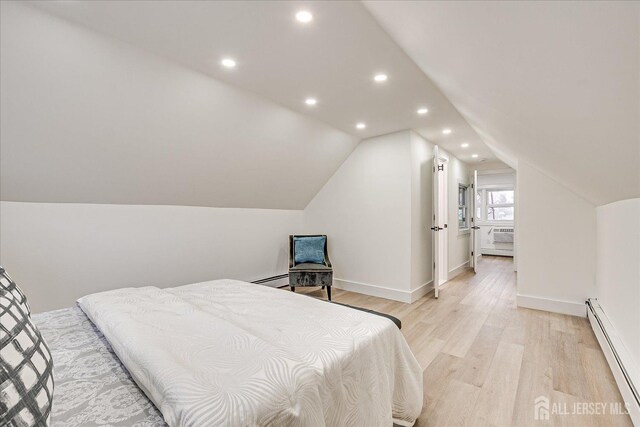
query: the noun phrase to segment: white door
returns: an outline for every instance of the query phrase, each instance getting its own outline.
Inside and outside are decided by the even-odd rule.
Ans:
[[[439,151],[438,146],[434,146],[433,169],[433,222],[431,227],[433,238],[433,254],[434,264],[433,279],[435,298],[439,297],[441,253],[441,237],[442,233],[440,231],[441,218],[440,209],[440,170]]]
[[[477,216],[478,208],[482,208],[480,207],[477,200],[478,188],[477,170],[474,170],[473,175],[471,198],[471,212],[470,216],[471,220],[471,237],[470,241],[471,259],[471,265],[477,274],[477,269],[480,244],[480,228],[477,224],[479,218]]]

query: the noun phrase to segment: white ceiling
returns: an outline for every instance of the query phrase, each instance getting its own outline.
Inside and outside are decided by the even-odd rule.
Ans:
[[[461,159],[470,162],[496,157],[436,86],[388,35],[360,2],[333,2],[265,1],[261,2],[223,1],[121,1],[47,1],[33,3],[51,13],[160,55],[219,80],[250,91],[295,111],[320,120],[340,130],[363,138],[411,128],[429,140],[440,145]],[[314,14],[314,20],[308,24],[301,24],[294,19],[295,13],[303,8]],[[227,55],[237,60],[237,69],[229,70],[220,66],[219,61]],[[375,84],[372,79],[377,72],[386,73],[390,78],[383,84]],[[317,98],[319,103],[311,109],[303,103],[310,96]],[[416,109],[424,105],[430,110],[426,116],[417,116]],[[361,131],[355,129],[355,123],[365,121],[368,127]],[[454,131],[450,136],[443,135],[441,130],[448,127]],[[471,143],[471,147],[463,149],[459,146],[463,142]],[[480,155],[476,160],[471,158],[472,152]]]
[[[303,209],[354,149],[359,139],[318,121],[145,51],[57,18],[23,3],[0,1],[0,194],[3,201],[138,204],[287,209]]]
[[[596,205],[640,196],[640,2],[446,2],[366,1],[366,7],[420,67],[442,90],[486,142],[502,153],[503,160],[513,163],[524,161],[532,164]]]

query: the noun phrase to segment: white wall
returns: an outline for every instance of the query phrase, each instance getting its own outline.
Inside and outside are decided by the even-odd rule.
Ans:
[[[329,249],[334,268],[334,282],[336,286],[395,299],[405,298],[410,288],[411,234],[411,163],[410,131],[405,131],[362,141],[305,209],[305,229],[310,233],[321,233],[329,235]]]
[[[134,47],[56,18],[26,4],[2,1],[0,34],[0,128],[1,148],[0,189],[3,201],[140,204],[291,209],[303,209],[358,143],[358,139],[315,120]]]
[[[335,270],[335,286],[362,293],[409,302],[425,294],[432,286],[432,233],[429,229],[432,225],[432,171],[433,145],[412,131],[403,131],[362,141],[345,162],[305,209],[305,229],[311,233],[325,233],[329,235],[329,250]],[[450,221],[455,220],[449,227],[449,249],[450,265],[455,267],[468,261],[468,235],[458,235],[456,214],[457,204],[457,182],[468,182],[468,170],[465,164],[449,154],[449,184]]]
[[[25,289],[36,311],[69,306],[78,297],[91,292],[125,286],[170,286],[224,277],[252,280],[287,272],[287,234],[301,231],[303,211],[198,208],[190,206],[303,209],[358,143],[358,139],[310,118],[139,49],[59,19],[21,2],[1,2],[0,93],[0,261]]]
[[[510,166],[503,162],[498,160],[492,160],[494,161],[477,162],[470,165],[471,170],[486,171],[505,170],[512,169]]]
[[[288,234],[302,232],[303,211],[161,206],[0,202],[0,262],[25,291],[35,312],[71,306],[77,298],[89,293],[130,286],[152,286],[167,287],[221,278],[234,278],[248,281],[286,273],[288,266]]]
[[[505,186],[505,188],[515,188],[516,182],[515,171],[508,173],[478,173],[478,188],[482,188],[486,186],[496,185]]]
[[[4,202],[0,203],[0,261],[26,291],[36,312],[69,306],[80,296],[94,292],[122,287],[151,285],[165,287],[226,277],[250,281],[287,272],[287,236],[295,232],[324,233],[329,234],[329,248],[335,270],[336,285],[360,292],[408,302],[429,291],[432,278],[431,231],[431,170],[433,146],[413,132],[405,131],[363,141],[303,211],[164,206]],[[453,212],[458,180],[466,177],[465,166],[450,155],[450,199]],[[450,243],[451,258],[465,253],[469,248]],[[451,221],[450,238],[454,243],[465,239],[457,235],[457,221]]]
[[[640,368],[640,335],[638,331],[640,321],[640,199],[630,199],[597,207],[597,244],[596,289],[595,295],[620,339],[623,343],[631,360],[623,362],[634,367],[636,373]]]
[[[518,264],[518,305],[528,307],[576,315],[585,316],[586,312],[584,304],[585,300],[594,295],[595,286],[596,236],[596,207],[525,162],[519,162],[517,174],[518,198],[517,236]]]

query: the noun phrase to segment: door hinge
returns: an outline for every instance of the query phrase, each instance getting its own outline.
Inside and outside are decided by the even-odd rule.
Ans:
[[[471,256],[475,255],[474,254],[474,251],[471,251]]]
[[[444,169],[444,165],[438,165],[438,171],[443,171]]]

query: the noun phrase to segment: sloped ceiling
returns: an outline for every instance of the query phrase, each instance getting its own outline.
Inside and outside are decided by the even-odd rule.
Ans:
[[[359,138],[366,138],[412,128],[429,140],[440,145],[465,161],[472,162],[496,158],[450,102],[413,61],[391,38],[360,2],[353,1],[106,1],[35,1],[31,4],[55,15],[157,54],[226,83],[249,91],[285,107]],[[295,13],[304,9],[314,14],[313,21],[307,24],[296,22]],[[236,59],[237,67],[231,71],[220,66],[220,59],[227,56]],[[374,83],[373,76],[377,73],[386,73],[389,79],[383,84]],[[304,99],[312,96],[319,102],[313,107],[306,106]],[[430,112],[423,116],[416,114],[417,108],[425,106]],[[357,122],[365,122],[367,127],[361,131],[355,128]],[[444,127],[454,131],[449,135],[442,135]],[[467,150],[459,147],[464,141],[471,145]]]
[[[303,209],[362,138],[411,128],[465,161],[476,162],[496,157],[451,103],[383,29],[360,2],[206,1],[62,1],[2,2],[1,70],[0,193],[2,200],[21,201],[144,204]],[[293,19],[299,9],[312,11],[315,20],[306,26]],[[219,66],[223,56],[236,58],[237,66],[233,71]],[[383,72],[390,77],[384,84],[374,83],[373,74]],[[319,100],[312,109],[303,102],[310,95]],[[416,115],[417,108],[428,107],[428,115]],[[367,122],[364,130],[354,128],[359,121]],[[444,136],[445,127],[454,131]]]
[[[503,159],[512,164],[522,161],[529,163],[596,205],[640,196],[640,2],[445,2],[367,1],[365,5],[387,31],[431,79],[437,84],[484,140],[502,154]]]
[[[359,139],[312,118],[306,117],[246,91],[238,89],[122,42],[102,36],[23,4],[2,1],[0,65],[1,92],[0,99],[1,200],[33,202],[59,202],[299,209],[306,205],[358,143]]]

